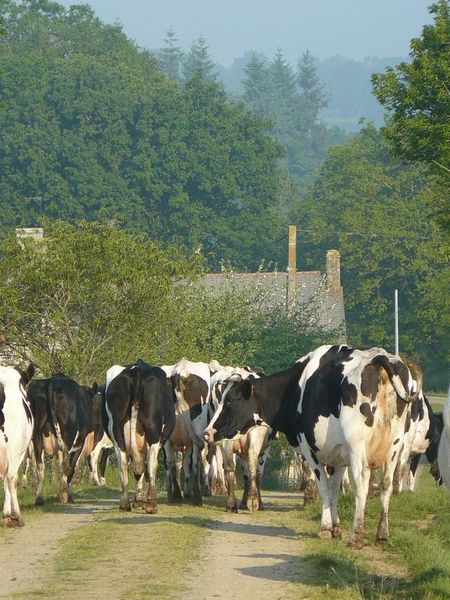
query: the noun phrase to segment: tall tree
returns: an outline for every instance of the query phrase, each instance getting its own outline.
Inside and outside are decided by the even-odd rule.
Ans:
[[[449,298],[447,293],[450,275],[442,249],[443,235],[433,215],[435,194],[432,181],[423,166],[409,165],[392,156],[388,141],[372,126],[367,126],[359,135],[346,144],[332,148],[329,157],[322,167],[310,193],[299,206],[298,219],[301,223],[303,247],[303,255],[310,265],[315,263],[317,252],[323,253],[326,248],[334,247],[340,250],[342,257],[343,286],[345,290],[348,337],[351,343],[369,345],[384,345],[391,350],[394,346],[394,328],[393,305],[394,290],[398,288],[400,296],[400,347],[402,352],[416,359],[425,370],[427,388],[446,387],[447,342],[449,335]]]
[[[259,114],[267,114],[267,101],[270,85],[269,78],[270,78],[268,66],[256,53],[252,53],[251,58],[244,70],[244,76],[243,83],[244,91],[243,98],[250,108]]]
[[[161,48],[158,53],[158,61],[161,68],[169,78],[175,81],[180,81],[180,68],[183,57],[183,53],[181,49],[177,44],[178,40],[173,30],[169,29],[164,40],[165,46]]]
[[[182,67],[183,76],[185,81],[190,81],[194,76],[204,80],[211,81],[216,81],[216,74],[214,70],[214,63],[209,54],[209,49],[204,36],[200,36],[192,45],[183,62]]]
[[[448,0],[440,0],[428,9],[434,17],[434,24],[423,26],[422,36],[411,40],[410,63],[402,62],[395,68],[388,67],[385,74],[374,74],[372,80],[374,93],[378,99],[388,112],[389,117],[384,131],[397,154],[408,160],[424,162],[432,167],[435,172],[443,172],[450,177],[450,49],[450,5]]]
[[[320,111],[327,106],[327,97],[317,74],[316,60],[308,49],[299,59],[297,65],[297,82],[299,89],[299,109],[302,114],[302,120],[307,134],[311,135],[314,126],[317,122]]]

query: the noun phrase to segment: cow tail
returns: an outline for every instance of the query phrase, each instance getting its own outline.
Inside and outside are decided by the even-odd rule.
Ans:
[[[389,357],[382,354],[373,357],[372,364],[380,366],[385,370],[388,375],[390,381],[396,392],[400,398],[406,402],[413,402],[419,396],[420,390],[420,384],[418,390],[415,394],[411,395],[409,393],[405,388],[403,383],[400,377],[396,371],[392,363],[389,359]]]
[[[58,421],[53,401],[54,393],[53,386],[54,385],[50,384],[48,389],[47,400],[47,417],[52,429],[52,431],[56,438],[58,445],[59,450],[63,451],[65,448],[65,444],[61,432],[60,425]]]
[[[8,468],[8,464],[7,443],[6,436],[3,430],[0,427],[0,480],[3,480],[7,472]]]
[[[141,399],[140,397],[142,392],[141,372],[138,366],[132,371],[134,371],[132,379],[131,392],[131,404],[130,427],[130,440],[131,452],[133,460],[135,473],[140,476],[142,474],[143,466],[143,461],[142,456],[137,446],[137,423],[139,407]]]

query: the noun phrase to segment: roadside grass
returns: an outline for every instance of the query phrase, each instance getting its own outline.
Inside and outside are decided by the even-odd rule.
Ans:
[[[404,493],[392,497],[390,505],[390,541],[384,545],[376,545],[375,538],[380,506],[379,497],[368,500],[366,511],[366,546],[361,552],[347,547],[345,538],[350,536],[354,507],[354,494],[348,494],[340,499],[340,513],[344,539],[340,541],[307,538],[304,545],[307,551],[306,560],[313,568],[314,575],[323,588],[314,598],[318,600],[332,598],[338,600],[346,598],[417,600],[438,600],[450,598],[450,495],[447,489],[437,487],[429,474],[424,472],[419,482],[417,491]],[[315,535],[320,519],[320,503],[317,502],[302,513],[303,521],[307,529],[305,536]]]

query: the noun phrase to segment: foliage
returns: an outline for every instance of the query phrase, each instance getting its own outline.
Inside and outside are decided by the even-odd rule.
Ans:
[[[56,371],[62,371],[85,382],[90,378],[102,376],[107,367],[117,363],[127,364],[141,357],[152,362],[161,360],[161,343],[171,331],[170,319],[177,310],[171,293],[175,280],[179,294],[183,287],[183,281],[196,276],[202,264],[199,256],[184,257],[178,248],[160,249],[154,242],[118,229],[84,222],[73,225],[61,222],[46,223],[46,237],[41,242],[25,239],[19,244],[11,234],[3,240],[0,267],[0,283],[2,290],[0,301],[0,327],[14,355],[34,359],[42,374],[47,376]]]
[[[182,69],[184,80],[188,82],[195,77],[205,80],[212,81],[216,81],[216,74],[214,71],[214,64],[212,60],[209,56],[208,47],[204,36],[200,36],[191,46],[190,50],[186,55],[182,64]]]
[[[180,47],[176,45],[177,41],[178,41],[173,30],[174,29],[169,29],[164,40],[165,46],[161,48],[158,53],[158,63],[161,68],[169,78],[175,81],[179,81],[180,77],[180,67],[183,57],[183,53]]]
[[[444,240],[434,215],[434,193],[433,182],[422,169],[406,165],[391,156],[388,144],[374,127],[368,125],[359,136],[345,145],[332,149],[307,199],[298,208],[298,220],[300,224],[304,255],[308,264],[313,263],[316,253],[331,247],[339,248],[342,256],[342,268],[349,341],[354,344],[385,345],[389,350],[394,348],[394,324],[393,305],[394,289],[398,289],[400,298],[400,350],[414,358],[424,367],[426,374],[425,384],[429,388],[445,388],[447,384],[445,370],[449,324],[448,286],[449,272],[444,253]]]
[[[319,113],[327,104],[327,97],[318,78],[316,61],[308,51],[298,61],[296,73],[288,63],[279,49],[269,64],[256,54],[252,56],[245,68],[245,76],[243,80],[244,100],[253,111],[270,119],[274,125],[273,135],[285,150],[285,166],[291,178],[299,187],[301,192],[305,192],[307,187],[312,181],[319,166],[325,158],[330,145],[346,139],[344,133],[328,127],[319,119]]]
[[[132,234],[114,227],[85,222],[74,225],[58,221],[45,223],[45,238],[41,241],[24,238],[19,242],[12,234],[4,237],[0,259],[0,331],[5,338],[11,359],[34,360],[44,376],[59,370],[84,382],[94,378],[101,379],[111,364],[128,364],[141,357],[153,364],[172,364],[185,355],[191,360],[208,362],[214,358],[225,364],[250,365],[269,371],[283,368],[316,345],[321,336],[313,327],[314,306],[305,305],[299,313],[288,318],[280,307],[265,309],[261,288],[240,289],[231,284],[219,295],[203,285],[201,278],[205,262],[199,252],[190,255],[177,245],[163,249],[143,235]]]
[[[224,256],[242,266],[254,266],[272,250],[266,243],[267,236],[278,237],[282,222],[277,210],[279,179],[277,164],[280,149],[268,135],[268,123],[239,105],[230,102],[221,87],[195,75],[184,88],[167,78],[149,53],[140,51],[123,33],[119,27],[102,24],[87,5],[65,7],[40,0],[32,3],[1,0],[7,33],[0,41],[3,75],[0,81],[0,94],[5,107],[0,113],[0,176],[2,195],[0,199],[0,227],[4,229],[15,225],[36,226],[40,216],[75,221],[81,219],[106,223],[114,220],[134,232],[145,232],[161,243],[180,242],[191,248],[202,247],[215,268]]]
[[[450,5],[448,0],[440,0],[428,9],[434,17],[433,24],[424,26],[421,38],[411,39],[410,63],[401,62],[396,68],[388,68],[385,74],[374,74],[373,79],[373,90],[378,99],[388,112],[388,117],[384,132],[397,155],[409,161],[424,163],[441,180],[442,194],[436,198],[441,223],[449,230],[448,195],[448,187],[450,179],[450,86],[450,54],[449,50],[450,30]]]

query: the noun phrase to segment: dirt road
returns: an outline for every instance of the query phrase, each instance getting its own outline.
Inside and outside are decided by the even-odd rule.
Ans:
[[[61,545],[76,536],[76,530],[94,522],[104,522],[110,519],[116,523],[120,522],[125,533],[120,560],[116,554],[113,569],[109,561],[94,561],[89,570],[80,574],[79,585],[69,585],[71,574],[67,576],[67,597],[103,598],[106,590],[110,599],[130,597],[130,580],[124,575],[134,570],[142,541],[143,526],[152,522],[152,517],[138,512],[126,515],[109,509],[118,501],[101,500],[93,502],[79,501],[73,505],[57,508],[51,512],[29,517],[24,528],[5,530],[0,542],[0,598],[33,598],[38,593],[47,598],[57,597],[57,592],[48,587],[55,584],[55,578],[62,579],[55,571],[55,558],[61,550]],[[200,600],[210,598],[231,600],[255,594],[259,600],[285,598],[291,596],[291,582],[294,578],[294,562],[299,553],[301,543],[295,531],[288,527],[268,523],[269,510],[252,515],[246,512],[230,515],[217,508],[208,527],[200,556],[184,569],[183,593],[176,596],[185,600]],[[292,494],[278,494],[271,501],[271,506],[287,511],[293,503]],[[167,518],[155,516],[152,523]],[[170,507],[163,507],[159,514],[163,513]],[[181,521],[180,517],[173,517],[174,522]],[[171,573],[169,569],[166,577],[170,581]],[[152,598],[145,593],[142,597]]]

